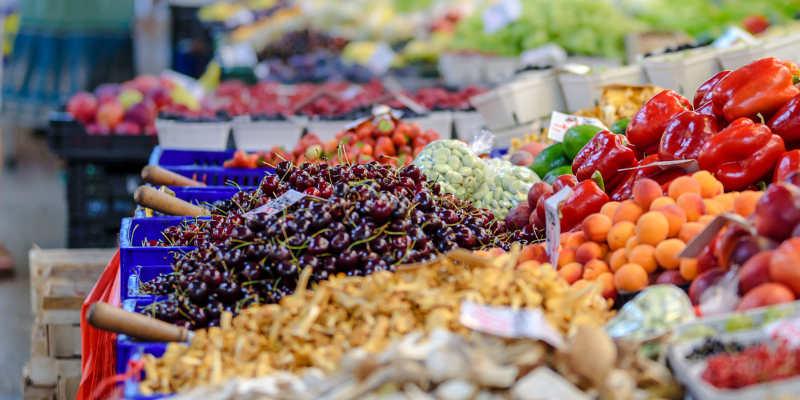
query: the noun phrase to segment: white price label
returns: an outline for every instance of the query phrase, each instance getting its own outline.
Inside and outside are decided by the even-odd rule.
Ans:
[[[542,340],[557,348],[564,348],[564,341],[563,336],[557,332],[549,325],[540,309],[532,310],[521,309],[516,311],[509,307],[498,307],[478,304],[470,301],[461,301],[459,320],[465,327],[481,332],[507,338],[532,338]]]
[[[775,340],[781,342],[785,342],[788,347],[793,348],[800,347],[800,317],[796,316],[785,320],[781,320],[770,323],[764,329],[769,336]]]
[[[560,214],[559,207],[572,193],[571,188],[566,187],[549,198],[545,201],[546,227],[547,251],[550,258],[551,267],[556,268],[558,262],[559,254],[558,248],[560,244]]]
[[[522,4],[521,0],[499,0],[485,9],[481,14],[484,33],[491,34],[519,20],[522,14]]]
[[[242,216],[250,220],[257,214],[263,213],[268,215],[272,215],[284,210],[306,197],[315,197],[293,190],[288,190],[287,192],[275,199],[270,201],[259,207],[244,214]]]
[[[692,159],[685,160],[679,160],[665,161],[655,162],[650,164],[617,170],[620,171],[624,171],[633,170],[655,166],[659,167],[662,170],[666,170],[675,167],[682,169],[688,173],[692,173],[696,172],[700,170],[699,166],[696,160]]]
[[[548,132],[548,138],[559,142],[563,142],[563,137],[566,131],[573,126],[582,125],[593,125],[608,130],[608,128],[600,120],[595,118],[575,116],[555,111],[553,111],[551,117]]]

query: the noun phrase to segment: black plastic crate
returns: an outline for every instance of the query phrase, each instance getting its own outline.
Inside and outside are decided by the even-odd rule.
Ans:
[[[88,221],[69,218],[68,222],[69,226],[68,239],[68,248],[113,248],[119,245],[118,237],[120,220],[118,220],[112,224],[108,221],[100,220]]]
[[[69,160],[103,162],[132,162],[145,164],[158,140],[157,136],[137,135],[91,135],[87,134],[84,126],[73,118],[72,114],[64,112],[53,112],[50,116],[48,135],[48,145],[51,151],[58,156]]]
[[[121,219],[132,216],[135,211],[136,205],[133,200],[133,194],[138,186],[141,185],[140,165],[133,166],[110,164],[82,163],[70,163],[67,167],[67,195],[69,216],[71,220],[89,221],[98,220],[106,220],[118,224]]]

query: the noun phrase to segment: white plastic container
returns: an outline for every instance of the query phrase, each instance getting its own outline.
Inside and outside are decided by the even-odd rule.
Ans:
[[[299,117],[284,121],[251,121],[249,117],[244,117],[246,118],[233,120],[233,135],[237,150],[254,151],[265,151],[270,149],[274,146],[281,147],[286,150],[291,150],[299,141],[307,124],[307,119],[303,117]]]
[[[693,49],[644,58],[644,66],[649,81],[654,85],[668,89],[672,89],[687,98],[693,98],[696,91],[703,83],[721,70],[718,56],[719,50],[709,47]]]
[[[513,79],[516,71],[520,66],[519,58],[513,57],[508,57],[493,56],[489,57],[484,57],[482,66],[484,69],[484,80],[489,83],[494,84],[503,83]]]
[[[631,65],[596,73],[580,74],[564,73],[558,77],[565,98],[566,108],[569,112],[575,112],[582,109],[595,106],[599,101],[603,91],[601,87],[612,84],[637,85],[642,85],[647,83],[643,68],[639,65]]]
[[[471,98],[471,103],[482,116],[490,130],[501,130],[525,124],[550,115],[553,110],[560,111],[565,111],[564,98],[554,73],[534,75],[525,79],[520,79]]]
[[[482,130],[485,125],[483,117],[476,111],[458,111],[454,113],[455,138],[469,142]]]
[[[452,137],[453,115],[452,111],[433,111],[427,115],[413,118],[402,119],[407,123],[418,123],[423,132],[431,129],[437,132],[442,139],[449,139]]]
[[[751,44],[742,43],[734,45],[727,49],[721,50],[718,56],[722,70],[734,70],[746,65],[753,61],[766,57],[766,49],[765,44],[762,40],[757,43]]]
[[[228,122],[179,122],[168,120],[155,120],[155,126],[158,133],[159,144],[162,148],[169,149],[194,150],[202,150],[213,151],[226,149],[232,123]]]
[[[447,85],[452,86],[460,86],[481,83],[484,81],[484,73],[485,69],[484,58],[481,54],[457,53],[446,52],[439,55],[438,68]]]
[[[524,135],[536,132],[541,132],[543,124],[541,120],[536,120],[510,129],[491,132],[495,135],[493,149],[507,149],[511,147],[511,138],[522,138]]]
[[[314,120],[310,120],[306,127],[307,134],[315,134],[320,140],[324,142],[331,139],[334,139],[337,133],[345,130],[345,126],[349,121],[336,121]]]
[[[797,62],[800,58],[800,31],[785,35],[770,37],[765,40],[765,50],[764,57],[776,57],[782,61],[790,61]]]

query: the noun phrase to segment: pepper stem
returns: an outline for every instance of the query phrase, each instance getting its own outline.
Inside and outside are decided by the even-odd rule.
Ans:
[[[598,171],[596,171],[592,174],[591,179],[595,181],[601,190],[601,191],[605,192],[604,182],[601,173]]]
[[[797,84],[800,83],[800,76],[796,75],[794,75],[793,74],[792,79],[793,84]]]
[[[767,188],[767,186],[765,182],[763,181],[759,181],[756,185],[759,191],[765,191]]]
[[[760,119],[761,120],[761,124],[765,124],[766,123],[764,118],[762,114],[760,113],[757,114],[757,115]]]

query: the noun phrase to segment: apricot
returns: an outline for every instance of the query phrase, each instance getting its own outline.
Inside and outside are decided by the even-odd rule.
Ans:
[[[576,281],[571,285],[577,290],[579,290],[584,288],[592,284],[593,283],[589,281],[584,279],[580,279]]]
[[[668,205],[672,205],[676,204],[674,199],[670,197],[663,196],[653,200],[653,201],[650,206],[649,211],[656,211]]]
[[[694,194],[701,195],[701,186],[699,182],[692,178],[688,176],[683,176],[677,178],[670,183],[667,193],[673,199],[677,200],[681,195],[689,193]]]
[[[526,246],[521,250],[519,255],[518,262],[521,263],[532,260],[542,263],[547,262],[549,259],[546,250],[544,246],[540,244],[531,244],[533,245]]]
[[[624,221],[634,222],[635,223],[644,212],[644,211],[635,201],[631,200],[626,200],[621,202],[619,206],[615,211],[612,217],[612,222],[615,224]]]
[[[693,280],[698,274],[698,266],[697,259],[691,258],[680,258],[679,271],[680,275],[686,280],[689,281]]]
[[[666,217],[661,213],[657,211],[651,211],[644,214],[639,220],[636,225],[636,236],[640,243],[649,244],[654,246],[667,238],[669,231],[669,223]]]
[[[677,205],[673,204],[661,208],[659,211],[665,216],[668,222],[669,229],[668,232],[668,237],[673,238],[677,236],[681,228],[687,221],[687,216],[685,211]]]
[[[637,264],[644,268],[648,274],[655,272],[658,267],[655,257],[655,247],[648,244],[641,244],[634,247],[630,252],[628,257],[629,263]]]
[[[717,217],[713,215],[703,215],[695,222],[697,222],[703,225],[707,225],[713,220]]]
[[[501,256],[507,253],[503,249],[502,248],[494,247],[490,249],[489,252],[493,257]]]
[[[734,206],[735,199],[736,197],[732,194],[722,194],[713,197],[712,199],[720,204],[726,211],[733,210]]]
[[[583,272],[583,266],[576,262],[566,265],[558,270],[558,275],[565,279],[569,284],[571,284],[582,278]]]
[[[528,269],[532,270],[536,270],[540,268],[542,264],[539,262],[535,260],[528,260],[518,265],[515,269],[520,270]]]
[[[644,210],[648,210],[652,202],[663,195],[661,187],[656,181],[649,179],[642,179],[634,184],[632,191],[634,201]]]
[[[724,207],[719,203],[713,200],[709,199],[704,199],[703,202],[705,206],[706,210],[705,215],[710,215],[714,216],[719,214],[725,211]]]
[[[598,213],[596,214],[592,214],[588,216],[583,220],[582,225],[584,236],[588,239],[595,242],[605,242],[609,231],[613,225],[612,223],[612,219],[602,214]]]
[[[678,239],[686,243],[687,243],[693,238],[701,231],[704,229],[705,225],[698,222],[686,222],[681,229],[678,235]]]
[[[598,283],[602,284],[603,288],[602,292],[602,296],[607,299],[616,299],[616,289],[614,281],[614,273],[606,272],[601,274],[594,280]]]
[[[775,251],[770,260],[769,274],[772,281],[785,284],[793,291],[795,295],[800,295],[800,238],[795,237],[785,240]]]
[[[600,274],[610,272],[610,268],[607,263],[601,260],[596,259],[590,261],[584,265],[583,279],[590,280],[595,280]]]
[[[557,264],[558,270],[568,264],[572,263],[576,261],[576,252],[577,248],[573,247],[564,247],[559,253],[558,262],[558,266]]]
[[[668,239],[658,244],[655,248],[655,258],[659,266],[669,270],[679,268],[681,260],[676,256],[686,247],[685,243],[678,239]]]
[[[583,244],[587,242],[588,240],[585,235],[581,232],[576,232],[566,241],[566,246],[576,247],[576,248]]]
[[[700,195],[704,198],[709,199],[719,194],[718,191],[719,191],[720,183],[710,172],[702,170],[704,171],[699,171],[693,174],[692,178],[700,184]]]
[[[619,206],[621,202],[614,201],[610,201],[602,206],[600,212],[602,214],[610,218],[612,218],[613,215],[616,210]]]
[[[475,256],[483,258],[487,258],[487,259],[491,257],[491,253],[489,251],[483,250],[478,250],[474,252],[474,254]]]
[[[577,262],[584,265],[590,261],[593,260],[602,258],[603,254],[602,250],[598,244],[594,242],[587,242],[577,247],[575,258]]]
[[[619,249],[613,252],[612,252],[609,258],[608,264],[612,271],[616,272],[620,267],[629,262],[625,254],[625,249]]]
[[[565,233],[561,233],[559,238],[561,246],[566,246],[567,243],[570,238],[576,234],[573,232],[567,232]]]
[[[630,253],[631,250],[635,247],[641,244],[635,235],[626,241],[625,248],[624,247],[626,257],[629,257]]]
[[[748,217],[755,209],[757,203],[763,193],[764,192],[758,191],[742,191],[740,195],[735,198],[733,202],[733,211],[737,214],[744,217]]]
[[[614,285],[618,290],[630,292],[639,291],[647,287],[648,283],[648,275],[644,268],[640,265],[632,263],[629,263],[622,266],[614,275]]]
[[[706,206],[702,198],[699,194],[689,193],[682,194],[675,203],[682,208],[683,208],[687,216],[687,221],[694,222],[701,216],[706,214]]]
[[[613,251],[625,247],[626,240],[635,235],[635,231],[636,225],[633,223],[628,221],[624,221],[614,225],[610,230],[607,237],[607,242],[610,250]]]

